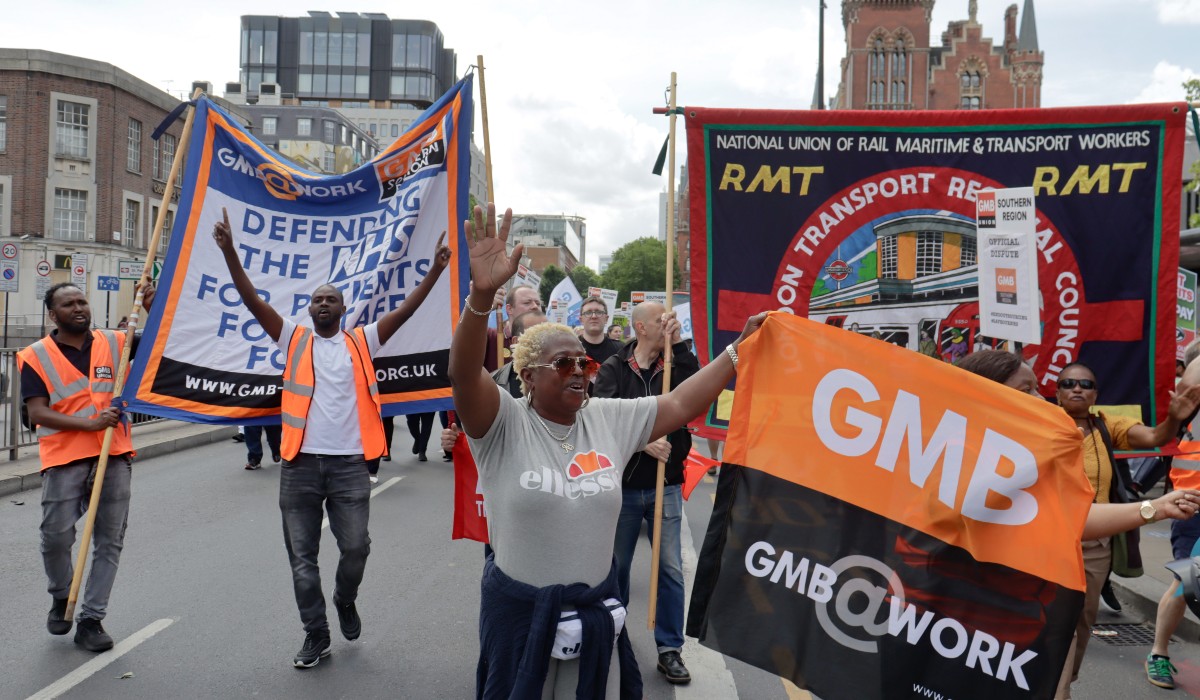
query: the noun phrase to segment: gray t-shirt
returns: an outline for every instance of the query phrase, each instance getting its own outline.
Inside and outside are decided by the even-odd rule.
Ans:
[[[510,577],[537,587],[581,582],[594,587],[607,577],[612,563],[615,528],[622,503],[621,472],[633,454],[648,443],[657,412],[656,397],[632,399],[592,399],[578,414],[575,428],[566,442],[574,447],[568,452],[549,436],[532,409],[497,386],[501,404],[495,421],[484,437],[468,440],[479,470],[479,487],[484,496],[491,543],[496,552],[496,564]],[[547,422],[550,431],[557,436],[565,435],[570,427]]]

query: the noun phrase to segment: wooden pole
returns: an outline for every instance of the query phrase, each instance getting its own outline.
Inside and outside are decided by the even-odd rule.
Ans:
[[[672,313],[674,279],[673,275],[676,227],[675,222],[675,190],[674,183],[675,161],[676,87],[676,73],[672,71],[669,92],[668,182],[667,191],[666,282],[666,312]],[[649,586],[648,627],[652,632],[655,627],[657,600],[657,588],[660,571],[661,537],[665,474],[666,463],[660,459],[657,466],[652,544],[651,572]],[[672,363],[672,350],[670,336],[664,336],[663,358],[664,364],[662,394],[667,395],[671,389]]]
[[[163,204],[160,208],[149,244],[141,278],[136,291],[132,309],[129,315],[126,336],[114,386],[114,397],[123,394],[133,336],[139,324],[139,315],[146,285],[150,282],[158,245],[176,180],[189,144],[195,112],[194,108],[188,111],[180,141],[164,189]],[[77,600],[100,499],[114,431],[114,427],[108,427],[105,432],[97,464],[95,477],[75,565],[65,613],[63,620],[72,620]],[[193,101],[198,99],[202,92],[198,87],[192,97]]]
[[[484,59],[482,55],[477,55],[477,67],[479,78],[480,101],[484,147],[486,190],[487,201],[494,204],[495,200],[488,120]],[[504,344],[505,338],[502,323],[502,311],[498,306],[494,311],[496,334],[496,363],[497,369],[504,364]]]

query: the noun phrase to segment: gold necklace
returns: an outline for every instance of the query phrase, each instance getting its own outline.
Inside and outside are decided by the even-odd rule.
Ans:
[[[574,448],[571,443],[567,442],[573,432],[576,423],[573,422],[564,436],[560,437],[554,434],[550,429],[545,421],[540,417],[531,405],[530,410],[549,436],[554,440],[559,443],[564,452],[570,453]]]

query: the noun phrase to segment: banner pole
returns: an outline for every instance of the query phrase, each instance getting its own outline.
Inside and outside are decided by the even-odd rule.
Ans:
[[[673,313],[675,228],[675,170],[676,80],[677,74],[672,71],[669,92],[668,180],[667,191],[666,280],[666,312]],[[651,632],[655,629],[658,581],[660,573],[661,533],[666,463],[659,459],[655,487],[655,500],[652,536],[652,552],[648,610],[648,627]],[[664,365],[662,395],[670,394],[672,370],[672,349],[669,337],[663,336],[663,359]]]
[[[165,185],[163,199],[148,248],[141,278],[136,290],[132,309],[128,317],[128,327],[114,386],[113,397],[120,397],[123,392],[133,338],[139,324],[139,314],[146,286],[150,279],[161,233],[176,180],[189,144],[195,112],[194,106],[188,112],[179,146],[175,152],[173,162]],[[82,532],[66,608],[63,619],[72,620],[79,592],[104,481],[114,431],[114,427],[108,427],[105,432],[98,460],[84,528]],[[198,87],[191,97],[193,101],[199,98],[202,92]]]
[[[495,200],[488,121],[484,59],[483,55],[477,55],[477,67],[479,78],[480,103],[484,146],[485,172],[487,202],[495,204]],[[496,336],[496,363],[497,369],[504,364],[504,337],[502,323],[502,310],[498,307],[493,310],[495,320]]]

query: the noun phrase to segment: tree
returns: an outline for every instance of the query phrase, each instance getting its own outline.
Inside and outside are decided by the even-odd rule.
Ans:
[[[603,287],[618,290],[618,300],[629,300],[631,291],[664,291],[666,284],[666,243],[651,237],[643,237],[635,240],[621,247],[613,253],[612,261],[602,277]],[[674,264],[674,278],[678,287],[680,280],[678,265]]]
[[[539,292],[543,306],[548,311],[550,295],[553,290],[566,276],[562,269],[551,263],[542,271]]]
[[[1186,81],[1182,84],[1186,95],[1185,99],[1190,103],[1200,101],[1200,79],[1193,78]],[[1189,173],[1193,179],[1186,186],[1189,192],[1196,192],[1200,191],[1200,160],[1191,165]],[[1200,227],[1200,213],[1194,213],[1189,217],[1188,226],[1193,228]]]
[[[585,299],[588,295],[588,291],[589,287],[601,287],[601,277],[594,271],[585,265],[580,264],[574,267],[568,275],[579,292]]]

